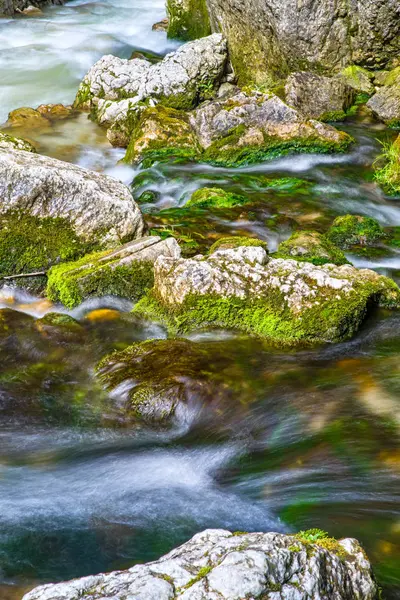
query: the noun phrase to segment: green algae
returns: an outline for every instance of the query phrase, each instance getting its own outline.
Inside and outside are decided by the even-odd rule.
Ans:
[[[298,261],[309,262],[315,265],[322,265],[330,263],[337,265],[350,264],[342,251],[330,241],[327,237],[316,232],[303,230],[293,233],[289,239],[279,245],[277,252],[273,255],[274,258],[293,259]]]
[[[196,206],[199,208],[231,208],[239,205],[243,205],[249,202],[249,199],[244,196],[226,191],[220,188],[202,188],[193,193],[186,205],[187,207]]]
[[[345,215],[336,218],[326,235],[331,242],[340,248],[347,249],[353,246],[370,246],[378,243],[385,238],[385,232],[377,221],[373,218],[356,215]]]

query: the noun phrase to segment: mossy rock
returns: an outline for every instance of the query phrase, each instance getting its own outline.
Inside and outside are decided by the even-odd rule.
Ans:
[[[260,240],[256,238],[252,238],[243,236],[233,236],[231,237],[225,237],[221,238],[214,243],[209,250],[209,254],[211,254],[218,250],[227,250],[236,248],[241,247],[261,247],[268,251],[268,246],[267,242]]]
[[[42,128],[48,128],[50,124],[49,121],[42,113],[35,109],[28,107],[24,107],[13,110],[9,113],[7,122],[6,127],[33,129]]]
[[[211,34],[211,25],[206,0],[167,0],[167,11],[169,19],[168,28],[168,37],[185,41],[194,40]]]
[[[0,133],[0,150],[4,149],[7,150],[17,150],[36,153],[36,148],[30,142],[24,139],[15,137],[5,133]]]
[[[375,92],[375,88],[372,82],[374,74],[366,69],[356,65],[350,65],[341,71],[341,75],[346,84],[352,88],[357,92],[366,94],[366,102],[370,96]]]
[[[0,276],[4,276],[41,271],[46,271],[52,264],[77,259],[95,246],[82,242],[75,233],[66,219],[49,217],[42,218],[26,214],[21,211],[9,211],[0,215]]]
[[[392,144],[386,142],[383,146],[383,150],[376,163],[378,166],[375,173],[375,179],[389,195],[396,195],[400,194],[400,134]]]
[[[315,265],[322,265],[330,263],[337,265],[350,264],[343,252],[336,246],[324,235],[317,232],[309,231],[299,231],[292,234],[290,238],[280,244],[274,258],[293,259],[300,261],[310,262]]]
[[[373,218],[356,215],[344,215],[336,218],[326,235],[331,242],[340,248],[344,249],[348,249],[354,246],[373,246],[382,241],[385,237],[385,232],[377,221]]]
[[[202,188],[193,193],[186,205],[188,207],[195,206],[199,208],[231,208],[249,203],[249,199],[244,196],[226,191],[220,188],[213,188],[205,187],[207,188]]]

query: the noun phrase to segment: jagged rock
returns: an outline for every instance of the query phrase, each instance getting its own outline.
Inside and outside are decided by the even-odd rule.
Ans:
[[[168,37],[181,39],[185,41],[201,38],[211,34],[211,27],[206,0],[167,0],[166,6],[169,18]]]
[[[74,106],[92,110],[98,122],[108,128],[112,128],[109,138],[112,143],[126,145],[130,133],[133,129],[141,112],[149,105],[159,103],[172,108],[189,110],[194,107],[202,100],[210,96],[222,78],[227,60],[227,48],[225,40],[218,34],[213,35],[184,45],[176,51],[169,54],[157,65],[141,59],[128,60],[109,55],[103,57],[93,66],[85,77],[79,89]],[[122,130],[121,138],[118,140],[118,130]]]
[[[345,83],[352,88],[358,93],[371,95],[375,92],[375,87],[372,81],[374,78],[374,74],[367,70],[361,67],[354,65],[352,65],[342,70],[340,74]]]
[[[367,103],[367,105],[380,120],[384,122],[387,126],[396,128],[400,126],[400,68],[387,76],[385,80],[385,85],[378,90]]]
[[[118,598],[150,600],[236,600],[244,598],[277,600],[281,598],[296,600],[331,598],[337,600],[378,600],[378,589],[374,580],[370,564],[358,542],[353,539],[331,540],[331,546],[323,540],[312,544],[302,537],[272,533],[246,533],[234,534],[224,530],[207,530],[196,535],[189,541],[157,561],[142,565],[137,565],[126,571],[87,577],[60,584],[42,586],[25,595],[23,600],[114,600]]]
[[[317,232],[309,231],[300,231],[295,233],[288,239],[280,244],[275,257],[293,259],[312,263],[316,265],[332,264],[339,265],[350,264],[341,250],[336,246],[325,236]]]
[[[259,161],[292,151],[320,152],[339,151],[345,150],[353,140],[350,136],[330,126],[314,120],[307,120],[298,112],[286,104],[275,95],[256,92],[249,93],[243,91],[229,98],[206,103],[192,113],[190,120],[201,145],[205,150],[201,159],[218,165],[233,166]]]
[[[36,152],[35,147],[29,142],[23,139],[14,137],[10,135],[0,132],[0,150],[20,150],[28,152]]]
[[[177,259],[159,258],[155,264],[155,284],[151,293],[143,298],[134,308],[134,313],[161,321],[173,332],[181,332],[210,327],[228,327],[259,335],[279,345],[290,345],[320,342],[334,342],[349,338],[356,333],[367,313],[367,308],[373,303],[391,308],[400,308],[400,290],[393,281],[369,270],[359,270],[348,265],[338,266],[333,265],[317,266],[307,262],[269,258],[263,247],[240,247],[232,250],[218,250],[206,258],[200,255],[190,259]]]
[[[353,103],[355,95],[354,91],[340,76],[332,77],[327,77],[308,72],[298,72],[290,74],[285,85],[286,100],[289,105],[292,106],[309,118],[315,118],[324,121],[342,121],[346,116],[346,111],[350,108]]]
[[[94,242],[99,245],[108,247],[143,235],[144,224],[140,211],[127,187],[111,177],[51,158],[26,152],[0,150],[0,215],[12,211],[19,211],[38,218],[59,218],[67,220],[75,234],[87,242]]]
[[[152,288],[154,281],[154,262],[160,256],[179,258],[181,254],[179,246],[174,238],[169,238],[165,240],[155,236],[151,236],[132,241],[111,251],[96,253],[90,256],[86,256],[75,262],[69,262],[53,267],[48,274],[47,295],[52,301],[60,301],[69,308],[80,305],[87,297],[113,295],[126,298],[136,301],[143,296],[145,292]]]

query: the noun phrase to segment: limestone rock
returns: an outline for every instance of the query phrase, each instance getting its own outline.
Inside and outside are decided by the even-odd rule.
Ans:
[[[361,67],[355,65],[351,65],[341,71],[340,75],[344,82],[358,93],[370,95],[374,94],[375,87],[372,81],[374,78],[374,74],[367,70]]]
[[[336,543],[336,550],[327,550],[323,545],[306,543],[297,537],[275,533],[245,533],[236,535],[224,530],[207,530],[196,535],[189,541],[155,562],[135,566],[127,571],[91,576],[69,582],[39,587],[24,596],[23,600],[114,600],[121,598],[147,600],[234,600],[244,598],[277,600],[283,598],[294,600],[306,600],[310,598],[327,598],[326,593],[336,600],[378,600],[378,590],[373,577],[370,564],[358,542],[353,539],[343,539]]]
[[[249,93],[243,91],[229,98],[206,103],[192,113],[190,121],[197,134],[200,143],[205,150],[202,159],[212,163],[228,166],[237,166],[248,163],[257,162],[269,157],[273,157],[292,151],[324,152],[345,150],[352,143],[352,138],[330,126],[314,120],[307,120],[297,111],[286,104],[275,95],[256,92]]]
[[[132,241],[111,251],[98,253],[86,256],[75,262],[69,262],[53,267],[48,274],[47,295],[52,301],[61,301],[67,308],[72,308],[90,297],[112,295],[137,301],[152,287],[154,282],[153,267],[155,260],[161,256],[180,258],[180,247],[174,238],[169,238],[165,240],[155,236],[151,236]]]
[[[341,250],[337,247],[325,236],[313,231],[300,231],[294,233],[290,238],[279,245],[276,256],[280,258],[291,258],[298,260],[312,263],[316,265],[333,264],[337,265],[350,264]]]
[[[400,126],[400,70],[399,68],[397,75],[395,74],[388,79],[386,77],[386,84],[377,91],[368,102],[367,105],[380,120],[390,127],[396,128]]]
[[[14,137],[10,135],[0,132],[0,150],[20,150],[28,152],[36,152],[35,147],[29,142],[23,139]]]
[[[315,118],[324,121],[339,121],[344,119],[347,111],[352,104],[355,96],[354,90],[340,77],[327,77],[308,72],[297,72],[291,74],[287,80],[285,88],[287,103],[297,109],[301,113],[309,118]]]
[[[259,335],[279,345],[290,345],[320,342],[333,342],[349,338],[356,333],[367,313],[367,308],[373,303],[392,308],[400,308],[400,291],[394,282],[369,270],[359,270],[348,265],[338,266],[331,265],[317,266],[307,262],[269,258],[263,247],[240,247],[230,250],[218,250],[206,258],[200,255],[190,259],[179,259],[159,258],[155,264],[155,283],[153,291],[135,306],[134,313],[162,321],[172,332],[181,332],[212,327],[232,328]]]
[[[143,235],[144,223],[139,209],[135,203],[128,188],[113,178],[47,157],[25,152],[0,150],[0,213],[6,213],[10,211],[22,211],[27,214],[43,218],[49,217],[66,219],[78,236],[88,242],[95,242],[100,245],[108,247]]]
[[[139,59],[128,60],[109,55],[103,57],[93,66],[85,77],[79,89],[74,106],[91,110],[99,122],[109,128],[117,123],[118,127],[132,132],[140,112],[147,106],[159,103],[172,108],[189,110],[194,107],[203,99],[207,98],[218,85],[223,75],[227,59],[227,48],[225,40],[218,34],[213,35],[184,45],[176,51],[169,54],[160,62],[155,64]]]

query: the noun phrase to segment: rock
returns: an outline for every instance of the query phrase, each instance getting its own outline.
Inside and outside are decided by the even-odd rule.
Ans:
[[[277,252],[274,256],[276,258],[293,259],[311,263],[315,265],[323,265],[327,264],[342,265],[349,263],[342,251],[336,246],[325,236],[317,232],[309,231],[300,231],[292,234],[290,238],[279,245]]]
[[[382,241],[385,237],[385,233],[381,226],[375,219],[368,217],[356,215],[344,215],[336,218],[327,234],[328,239],[337,246],[344,249],[348,249],[354,246],[372,246]]]
[[[73,112],[73,107],[69,105],[67,106],[60,104],[53,104],[41,105],[37,108],[37,112],[38,112],[47,119],[51,121],[59,120],[63,120],[70,117]]]
[[[400,134],[393,144],[386,145],[379,161],[375,163],[377,166],[375,174],[375,179],[383,188],[386,193],[391,194],[400,194]]]
[[[143,163],[144,168],[150,166],[155,162],[172,159],[189,161],[195,159],[200,152],[200,148],[195,135],[189,123],[189,118],[185,112],[158,105],[153,108],[148,108],[144,110],[134,131],[124,159],[128,163]]]
[[[141,59],[127,60],[108,55],[103,57],[93,66],[85,77],[79,89],[75,102],[75,107],[90,109],[98,122],[108,128],[116,130],[110,134],[109,138],[112,143],[117,143],[118,131],[122,129],[124,144],[119,140],[120,145],[126,145],[126,141],[133,130],[141,113],[149,105],[162,104],[171,108],[188,110],[194,107],[203,99],[210,97],[222,78],[227,60],[227,45],[221,35],[217,34],[183,45],[176,51],[169,54],[157,65]]]
[[[4,237],[0,245],[0,261],[2,274],[11,269],[11,274],[23,272],[25,268],[36,272],[38,266],[47,267],[55,261],[75,259],[92,248],[106,248],[143,235],[145,226],[140,211],[127,187],[110,177],[50,158],[31,153],[12,150],[0,150],[0,217],[2,221]],[[13,265],[19,269],[12,272]],[[9,267],[3,271],[5,263]]]
[[[330,598],[337,600],[378,600],[378,591],[370,564],[357,540],[347,539],[338,541],[323,536],[315,543],[308,541],[307,531],[302,535],[286,535],[275,533],[233,533],[223,530],[207,530],[196,535],[189,541],[157,561],[142,565],[137,565],[126,571],[87,577],[69,582],[42,586],[25,595],[23,600],[112,600],[127,598],[149,600],[236,600],[248,597],[255,600],[284,598],[294,600],[307,600],[311,598],[325,598],[328,589]]]
[[[286,100],[289,105],[294,107],[301,113],[309,118],[314,118],[324,121],[343,121],[346,117],[346,111],[350,108],[353,103],[355,96],[354,90],[345,81],[342,77],[327,77],[308,72],[297,72],[290,75],[287,80],[285,88]]]
[[[286,104],[275,95],[243,91],[229,98],[206,103],[193,112],[190,119],[191,125],[196,132],[200,143],[205,150],[200,160],[223,166],[237,166],[257,162],[291,152],[320,152],[343,151],[354,141],[350,136],[330,126],[314,120],[307,120],[298,112]]]
[[[19,138],[14,137],[10,135],[0,132],[0,150],[20,150],[28,152],[32,152],[35,153],[36,151],[35,147],[31,143],[26,140]]]
[[[34,14],[32,9],[37,9],[44,6],[52,4],[58,5],[63,4],[63,0],[37,0],[36,2],[32,2],[32,0],[0,0],[0,15],[8,16],[12,16],[16,13],[30,14],[30,13]],[[29,8],[28,12],[25,11]]]
[[[162,241],[160,237],[152,236],[130,242],[111,251],[97,253],[85,257],[75,262],[70,262],[52,267],[48,275],[47,296],[54,301],[61,301],[67,308],[72,308],[80,304],[89,297],[98,297],[112,295],[136,301],[143,296],[145,292],[152,288],[154,281],[154,262],[160,256],[166,256],[174,258],[180,258],[180,248],[174,237]]]
[[[281,80],[290,72],[304,70],[327,74],[340,70],[345,66],[355,64],[370,68],[384,68],[400,54],[400,4],[395,1],[364,0],[350,3],[343,0],[321,0],[317,2],[297,2],[290,0],[207,0],[212,30],[219,31],[227,38],[232,62],[241,84],[251,81],[262,84],[271,80]]]
[[[367,105],[379,119],[385,123],[389,127],[397,128],[400,127],[400,68],[387,76],[385,80],[385,85],[377,91],[368,102]]]
[[[169,20],[168,18],[164,18],[164,19],[156,23],[152,26],[152,30],[155,31],[160,31],[164,32],[168,31],[169,24]]]
[[[35,6],[30,5],[21,11],[23,15],[24,14],[30,16],[35,16],[43,14],[43,11],[37,7]]]
[[[195,206],[199,208],[231,208],[240,205],[248,204],[250,201],[247,197],[226,191],[220,188],[201,188],[192,194],[186,205],[188,207]]]
[[[358,93],[371,95],[375,92],[375,87],[372,81],[374,78],[374,74],[367,70],[361,67],[355,65],[351,65],[342,70],[340,74],[342,79],[345,83],[345,84],[353,89]]]
[[[240,247],[259,247],[263,248],[268,253],[268,246],[267,242],[260,240],[256,238],[252,238],[241,236],[233,236],[231,237],[225,237],[221,238],[214,243],[209,250],[209,254],[211,254],[218,250],[223,250],[232,249]]]
[[[134,312],[139,315],[156,319],[167,326],[171,332],[179,333],[212,327],[232,328],[261,336],[280,346],[289,346],[322,342],[334,342],[347,339],[355,334],[364,320],[371,303],[391,308],[400,307],[400,291],[394,282],[370,270],[359,270],[348,265],[338,267],[333,265],[317,266],[310,263],[279,259],[270,259],[263,247],[241,247],[230,250],[218,250],[206,258],[200,255],[190,259],[179,259],[159,258],[155,264],[155,284],[153,290],[135,306]]]
[[[49,121],[39,111],[32,108],[27,107],[23,107],[14,110],[9,113],[7,123],[6,121],[5,127],[34,129],[37,128],[44,128],[49,126]]]
[[[177,38],[185,41],[198,39],[207,36],[211,34],[211,27],[206,0],[167,0],[167,10],[169,18],[168,37],[173,38]]]

